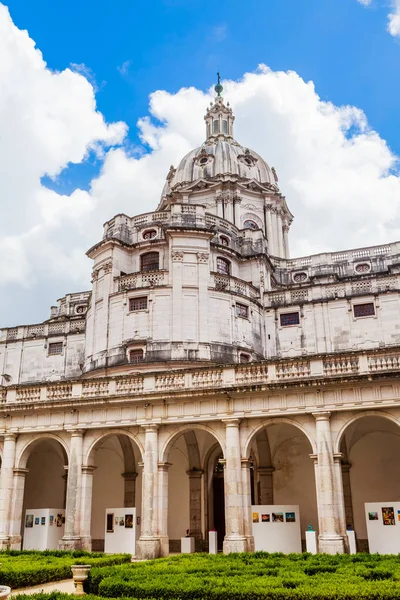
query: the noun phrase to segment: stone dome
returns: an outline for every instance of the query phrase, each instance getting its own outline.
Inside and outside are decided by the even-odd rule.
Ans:
[[[242,146],[233,140],[225,138],[221,139],[209,140],[199,147],[189,152],[180,162],[176,170],[172,168],[163,190],[163,196],[167,195],[172,191],[178,190],[182,186],[201,179],[211,180],[234,177],[235,179],[254,180],[268,187],[272,186],[277,189],[277,180],[275,171],[257,153]]]
[[[207,111],[205,116],[206,126],[206,141],[199,147],[188,153],[180,162],[177,168],[171,167],[162,194],[162,198],[200,179],[215,181],[222,180],[253,180],[267,188],[278,191],[277,184],[278,180],[275,170],[268,165],[260,155],[236,142],[233,136],[233,125],[235,118],[229,103],[225,105],[220,94],[223,86],[219,85],[215,87],[218,95]]]

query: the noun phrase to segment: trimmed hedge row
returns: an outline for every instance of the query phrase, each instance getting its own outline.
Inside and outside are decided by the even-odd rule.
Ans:
[[[379,600],[398,600],[400,596],[400,556],[358,555],[321,555],[299,554],[288,555],[260,553],[251,554],[211,555],[184,555],[153,561],[99,569],[93,567],[85,586],[88,592],[109,598],[154,598],[161,600],[344,600],[350,599]]]
[[[58,580],[71,578],[71,564],[90,564],[98,567],[116,565],[130,562],[131,558],[130,554],[110,555],[105,555],[101,553],[90,553],[82,551],[69,552],[55,551],[46,551],[42,552],[32,551],[5,551],[0,553],[0,584],[9,586],[13,589],[32,586]]]

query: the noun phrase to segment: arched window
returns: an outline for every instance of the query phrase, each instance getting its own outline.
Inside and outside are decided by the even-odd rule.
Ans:
[[[224,246],[229,246],[229,243],[230,241],[228,237],[221,235],[220,238],[220,243]]]
[[[227,134],[228,132],[228,124],[227,120],[223,120],[222,123],[222,130],[223,134]]]
[[[144,354],[143,349],[134,349],[129,352],[129,362],[131,363],[135,363],[142,362],[144,359]]]
[[[219,132],[219,120],[217,119],[216,118],[213,122],[213,132],[214,134],[218,134]]]
[[[142,254],[140,259],[141,263],[141,271],[155,271],[159,270],[159,253],[157,252],[149,252],[144,254]]]
[[[245,229],[258,230],[259,228],[256,222],[252,220],[246,220],[245,222],[244,220],[243,228]]]
[[[240,363],[249,363],[250,361],[250,355],[245,353],[240,353],[239,355],[239,359]]]
[[[230,275],[230,271],[231,263],[227,260],[226,259],[221,257],[217,257],[216,264],[218,273],[226,275]]]
[[[147,230],[141,235],[143,235],[143,239],[147,240],[150,239],[154,239],[157,235],[157,231],[153,229],[151,230]]]

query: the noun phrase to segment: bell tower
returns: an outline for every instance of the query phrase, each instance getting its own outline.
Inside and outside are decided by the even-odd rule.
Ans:
[[[219,139],[233,140],[233,123],[235,119],[229,104],[225,105],[222,97],[223,87],[220,81],[220,75],[218,72],[218,82],[214,88],[217,94],[214,104],[212,102],[204,118],[206,122],[206,139],[214,142]]]

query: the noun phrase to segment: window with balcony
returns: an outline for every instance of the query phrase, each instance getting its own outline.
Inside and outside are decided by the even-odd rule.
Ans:
[[[129,301],[129,311],[138,311],[147,309],[147,296],[143,296],[143,297],[130,298]]]
[[[249,311],[249,307],[246,305],[240,303],[236,303],[235,308],[235,313],[237,317],[246,318],[248,318]]]
[[[231,269],[231,262],[226,259],[218,256],[216,260],[217,272],[224,275],[230,275]]]
[[[353,307],[354,317],[358,318],[361,317],[366,317],[375,316],[375,308],[374,303],[370,302],[371,303],[354,304]]]
[[[48,348],[48,355],[58,355],[63,353],[63,342],[55,342],[53,343],[49,343]]]
[[[159,252],[149,252],[142,255],[140,259],[141,267],[141,271],[155,271],[159,270]]]
[[[134,349],[129,352],[129,362],[132,363],[138,363],[143,361],[144,359],[144,354],[143,349]]]
[[[300,316],[299,312],[293,312],[289,313],[284,313],[280,315],[280,325],[283,327],[297,325],[301,324],[300,323]]]

